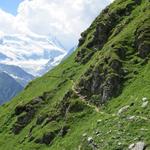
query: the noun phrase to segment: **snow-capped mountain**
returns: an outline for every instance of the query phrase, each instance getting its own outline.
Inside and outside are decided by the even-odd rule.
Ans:
[[[4,72],[6,73],[19,83],[21,86],[25,87],[30,81],[34,79],[34,76],[24,71],[24,70],[17,66],[12,65],[0,64],[0,72]]]
[[[45,69],[45,65],[48,64],[51,66],[54,66],[58,64],[63,58],[67,53],[62,45],[55,37],[49,36],[41,36],[33,34],[34,35],[21,35],[15,34],[17,35],[12,34],[14,35],[1,35],[0,38],[0,63],[3,64],[19,66],[20,67],[31,74],[35,75],[33,76],[38,76],[44,73],[43,71],[40,71]]]
[[[41,68],[42,69],[38,71],[38,74],[43,75],[44,74],[59,64],[63,59],[66,55],[65,53],[65,55],[61,55],[57,57],[53,58],[52,56],[47,63]]]
[[[64,58],[67,54],[66,50],[65,49],[62,45],[57,39],[57,38],[49,36],[47,37],[43,36],[31,35],[16,35],[12,34],[14,35],[0,35],[0,104],[1,104],[11,99],[19,93],[29,82],[35,78],[34,76],[40,76],[42,75],[60,63]]]
[[[47,72],[56,66],[62,61],[68,57],[73,53],[76,48],[76,46],[75,46],[68,51],[68,52],[63,55],[58,56],[60,57],[54,57],[56,58],[51,57],[47,63],[43,66],[41,70],[40,69],[38,73],[41,75],[45,74]]]

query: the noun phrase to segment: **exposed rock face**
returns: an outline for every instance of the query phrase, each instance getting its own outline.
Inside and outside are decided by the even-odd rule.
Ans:
[[[63,137],[68,133],[69,127],[70,126],[63,126],[65,127],[61,127],[63,128],[61,129],[59,134],[61,134],[59,135]]]
[[[59,132],[59,130],[54,130],[56,131],[50,132],[43,134],[43,137],[35,140],[36,143],[49,145],[54,139]]]
[[[91,66],[85,73],[81,78],[79,83],[76,85],[76,89],[81,95],[85,96],[90,100],[96,97],[99,98],[99,103],[101,104],[106,102],[113,97],[118,96],[122,89],[122,87],[125,77],[129,72],[123,68],[122,62],[127,60],[128,57],[128,61],[132,61],[134,52],[135,56],[138,51],[140,57],[145,58],[149,56],[150,50],[150,40],[149,36],[150,32],[150,26],[147,24],[150,24],[148,19],[142,22],[141,24],[134,34],[136,35],[135,42],[133,39],[132,43],[128,43],[128,40],[121,41],[118,45],[112,44],[109,49],[107,53],[100,54],[105,56],[102,59],[97,61],[97,64],[91,64]],[[109,11],[109,7],[104,10],[100,16],[96,18],[92,25],[88,30],[81,34],[82,38],[80,40],[79,45],[79,49],[76,58],[75,57],[76,62],[83,63],[87,63],[91,57],[96,51],[100,51],[111,36],[116,36],[122,29],[119,31],[115,31],[112,29],[118,29],[118,23],[123,28],[130,23],[132,19],[129,17],[126,21],[122,23],[122,17],[129,16],[132,11],[136,5],[140,5],[142,0],[133,0],[124,7],[116,9],[115,11]],[[138,49],[130,54],[126,52],[129,50],[125,47],[129,44],[130,48]],[[94,32],[92,32],[92,28],[95,28]],[[135,59],[135,63],[139,63]],[[138,74],[135,70],[134,74]],[[114,54],[117,57],[113,57]],[[91,35],[86,33],[91,33]],[[134,42],[136,43],[134,47]]]
[[[35,140],[35,143],[44,144],[48,145],[52,143],[52,141],[57,137],[55,136],[59,136],[64,137],[67,133],[69,129],[69,126],[64,126],[60,129],[59,129],[46,133],[43,134],[42,138],[39,138]]]
[[[32,109],[27,112],[25,112],[27,113],[19,117],[18,118],[16,122],[13,127],[12,132],[13,130],[14,134],[18,134],[27,124],[29,124],[35,114],[35,109],[32,108]]]
[[[95,94],[99,98],[99,102],[100,104],[104,103],[113,97],[118,96],[121,91],[121,87],[123,82],[122,78],[123,79],[126,73],[123,70],[122,61],[124,61],[126,57],[126,48],[123,44],[127,45],[126,41],[121,41],[125,43],[120,43],[121,46],[116,46],[115,44],[110,48],[114,52],[111,52],[110,56],[103,58],[95,64],[88,69],[79,82],[76,87],[77,91],[82,95],[87,97],[90,99],[94,96],[95,98]],[[121,22],[123,16],[129,16],[133,9],[134,9],[135,5],[139,5],[141,2],[141,0],[138,1],[134,0],[133,1],[127,4],[126,7],[119,8],[115,11],[111,11],[110,12],[109,7],[104,10],[103,10],[102,14],[98,17],[97,18],[93,24],[88,30],[81,34],[82,38],[81,37],[78,47],[79,45],[79,50],[75,59],[77,62],[82,63],[87,63],[88,61],[95,52],[102,49],[105,44],[112,33],[112,31],[116,25],[120,22]],[[141,39],[145,39],[145,34],[141,36],[142,30],[139,28],[136,33],[137,35],[136,41],[139,53],[142,57],[144,57],[148,55],[149,51],[149,45],[144,43]],[[91,28],[95,28],[95,30],[93,34],[92,32],[92,36],[86,35],[93,29]],[[129,19],[124,23],[127,24],[132,20]],[[116,58],[112,58],[112,54],[117,56]],[[148,29],[147,28],[146,33]]]
[[[95,21],[94,23],[93,21],[93,26],[92,26],[86,31],[81,34],[81,40],[80,38],[78,47],[83,46],[87,48],[82,48],[79,50],[75,60],[78,62],[83,63],[85,63],[89,61],[92,56],[97,50],[101,50],[104,45],[107,41],[112,32],[112,29],[121,21],[124,16],[129,16],[132,11],[134,8],[134,6],[141,3],[141,0],[135,0],[128,4],[124,7],[120,9],[118,8],[117,10],[110,12],[109,11],[109,7],[107,7]],[[95,27],[94,25],[96,25],[96,29],[95,32],[91,37],[87,37],[87,33],[90,32],[91,29]],[[84,45],[86,40],[88,40],[88,41],[87,45],[85,45]],[[96,24],[97,23],[99,24]]]
[[[17,106],[15,109],[15,115],[19,115],[26,110],[26,106]]]
[[[42,115],[44,116],[41,115],[39,116],[38,117],[36,123],[37,125],[41,125],[48,116],[49,115]]]
[[[93,67],[91,66],[81,79],[77,87],[78,92],[83,95],[88,97],[89,99],[94,95],[98,95],[99,97],[99,102],[100,104],[104,103],[108,100],[114,96],[116,96],[120,93],[121,85],[121,80],[123,72],[122,68],[122,64],[119,60],[108,57],[103,59],[103,63],[101,62],[96,65]]]
[[[81,48],[81,50],[77,53],[77,57],[75,59],[76,62],[80,62],[80,63],[84,64],[89,61],[89,60],[92,56],[94,53],[94,51],[89,50],[91,49],[85,48]]]
[[[102,103],[104,103],[108,100],[114,96],[118,95],[119,93],[121,81],[120,82],[120,77],[115,75],[112,76],[107,79],[103,88],[102,99]]]
[[[44,92],[42,95],[33,99],[28,103],[23,105],[20,105],[16,106],[14,114],[12,116],[17,118],[17,121],[13,124],[12,129],[11,129],[14,134],[19,134],[33,119],[36,115],[36,113],[41,106],[47,101],[47,99],[52,97],[54,92],[53,93],[51,92]],[[46,113],[45,115],[41,115],[37,117],[36,125],[41,125],[48,116]]]
[[[40,106],[43,101],[42,97],[38,97],[34,99],[29,103],[27,104],[22,106],[18,106],[15,108],[15,112],[14,115],[17,116],[17,120],[14,125],[13,124],[12,130],[14,134],[19,134],[21,130],[29,124],[32,120],[35,115],[36,112],[38,107]]]
[[[150,24],[149,26],[150,21],[148,20],[146,21],[137,29],[136,34],[135,44],[137,49],[140,56],[140,57],[144,58],[148,56],[150,53],[150,35],[149,37],[150,31]]]

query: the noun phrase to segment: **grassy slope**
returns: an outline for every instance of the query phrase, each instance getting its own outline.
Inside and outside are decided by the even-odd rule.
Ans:
[[[150,14],[141,11],[148,7],[148,1],[143,0],[143,3],[132,12],[132,21],[127,25],[123,29],[117,36],[111,36],[108,43],[106,43],[102,50],[97,52],[87,64],[83,65],[79,64],[74,61],[77,52],[80,48],[66,60],[61,64],[41,78],[37,79],[29,84],[27,88],[17,97],[10,102],[0,107],[0,149],[11,150],[9,149],[16,150],[21,149],[25,150],[32,149],[73,150],[75,150],[79,148],[85,150],[91,149],[87,142],[87,138],[88,137],[92,136],[95,142],[104,150],[115,149],[124,149],[128,147],[128,145],[135,141],[143,140],[150,145],[150,126],[149,128],[150,120],[150,102],[146,109],[141,108],[142,102],[142,97],[148,97],[150,100],[150,82],[149,78],[150,72],[150,63],[144,66],[137,64],[130,65],[129,69],[133,70],[135,68],[139,71],[138,75],[129,74],[133,78],[125,83],[122,93],[119,97],[113,99],[104,106],[100,108],[100,112],[97,112],[92,108],[88,106],[78,98],[71,99],[74,102],[78,101],[85,108],[81,111],[77,112],[68,112],[66,124],[70,126],[70,130],[65,137],[56,137],[52,144],[47,146],[43,144],[36,144],[33,142],[28,142],[29,140],[28,136],[30,128],[34,125],[39,114],[50,114],[53,112],[57,111],[58,106],[67,91],[73,87],[73,80],[75,83],[91,64],[95,64],[95,61],[103,55],[107,55],[109,49],[112,43],[116,44],[125,39],[131,41],[137,26]],[[43,92],[50,92],[55,94],[45,102],[46,103],[41,106],[31,123],[22,130],[20,134],[14,136],[10,129],[17,118],[12,116],[14,109],[17,105],[23,105],[29,102],[34,98],[43,94]],[[34,137],[41,137],[45,133],[61,127],[65,122],[63,118],[59,121],[54,121],[44,126],[40,125],[34,128],[33,133]],[[130,105],[131,103],[135,104],[125,113],[119,117],[116,114],[120,108],[126,105]],[[111,6],[111,10],[121,7],[132,0],[125,1],[125,2],[118,5],[119,1],[115,3]],[[134,120],[127,120],[128,116],[139,116]],[[101,134],[97,137],[95,133],[98,130]],[[85,133],[88,133],[86,138],[81,135]],[[129,66],[128,61],[126,61],[124,66]],[[98,125],[97,120],[101,119],[102,120]],[[123,21],[129,18],[126,16]],[[130,52],[130,47],[127,48]]]

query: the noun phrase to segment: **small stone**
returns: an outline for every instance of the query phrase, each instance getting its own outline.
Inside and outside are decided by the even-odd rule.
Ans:
[[[93,141],[93,138],[92,137],[88,137],[87,141],[90,143],[94,142]]]
[[[139,130],[144,131],[148,131],[148,129],[142,128]]]
[[[141,142],[134,143],[136,144],[131,144],[129,147],[130,150],[144,150],[145,146],[146,146],[145,143],[140,141]]]
[[[97,119],[97,124],[98,124],[103,121],[100,119],[98,121]]]
[[[115,117],[116,115],[117,114],[112,114],[112,117]]]
[[[86,137],[87,135],[87,133],[85,133],[81,136]]]
[[[139,119],[146,120],[146,121],[150,119],[146,118],[148,117],[138,116]]]
[[[127,105],[123,107],[118,111],[118,113],[116,114],[120,115],[122,113],[127,111],[130,106],[128,105]]]
[[[135,145],[134,143],[130,145],[129,146],[128,148],[130,149],[133,149]]]
[[[143,97],[142,100],[143,101],[147,101],[147,97]]]
[[[133,120],[137,117],[133,116],[131,116],[126,119],[130,120]]]
[[[150,101],[144,101],[141,107],[144,108],[146,108],[149,102]]]

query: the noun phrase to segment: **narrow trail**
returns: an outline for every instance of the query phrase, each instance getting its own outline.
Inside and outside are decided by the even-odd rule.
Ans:
[[[74,87],[75,87],[75,82],[69,78],[67,79],[70,80],[72,83],[72,89],[75,94],[77,94],[80,99],[84,102],[86,102],[87,106],[88,106],[95,109],[96,112],[100,112],[99,107],[96,106],[91,104],[87,101],[86,96],[81,95]],[[57,78],[57,79],[62,77],[59,76],[50,76],[48,77]]]
[[[71,82],[73,83],[72,88],[72,89],[84,103],[85,101],[86,103],[89,107],[94,108],[96,112],[100,112],[99,108],[97,106],[93,105],[92,105],[86,100],[86,96],[81,95],[74,87],[75,87],[75,83],[72,79]]]

